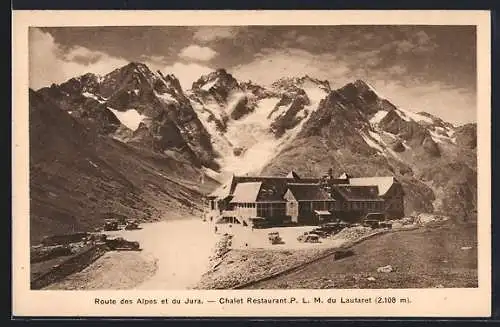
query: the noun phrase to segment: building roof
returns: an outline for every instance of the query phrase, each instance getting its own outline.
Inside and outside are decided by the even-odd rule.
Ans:
[[[289,182],[288,188],[294,197],[297,201],[309,201],[313,200],[336,201],[330,197],[328,193],[321,188],[320,185],[316,184],[291,183]]]
[[[220,186],[207,196],[210,197],[225,198],[231,194],[232,179]]]
[[[261,189],[262,183],[260,182],[248,182],[246,183],[238,183],[234,191],[233,196],[231,203],[253,203],[257,201],[257,198]]]
[[[296,172],[292,170],[292,171],[289,172],[286,177],[289,178],[296,179],[300,179],[300,178]]]
[[[354,178],[350,178],[349,180],[349,184],[355,186],[377,186],[378,188],[379,195],[382,196],[387,193],[387,192],[390,188],[395,182],[395,178],[391,176],[389,177],[370,177]]]
[[[286,177],[258,176],[234,176],[227,182],[212,192],[209,196],[221,199],[234,195],[232,202],[240,202],[240,195],[235,196],[243,190],[248,193],[251,186],[260,183],[260,189],[251,191],[252,199],[255,194],[254,200],[245,202],[270,202],[283,201],[283,196],[289,188],[294,197],[299,201],[314,200],[335,200],[319,186],[321,179],[317,178],[299,178],[295,172],[291,171]],[[332,179],[328,180],[329,184],[337,188],[341,196],[347,199],[375,199],[372,194],[363,189],[366,188],[375,187],[376,191],[375,197],[384,196],[392,185],[398,181],[393,177],[363,177],[361,178],[339,179]],[[246,186],[237,187],[241,184],[246,184]],[[249,199],[245,195],[244,199]],[[239,187],[240,191],[236,192]]]
[[[346,179],[350,178],[350,175],[345,172],[341,174],[338,178],[339,179]]]
[[[336,185],[332,188],[345,199],[351,201],[384,201],[379,195],[378,186],[355,186],[348,184],[344,185]]]
[[[287,183],[291,182],[298,183],[318,183],[320,179],[318,178],[297,178],[299,176],[295,174],[297,177],[287,177],[283,176],[279,177],[271,176],[232,176],[232,178],[208,195],[210,197],[224,198],[234,193],[236,187],[239,183],[254,182],[261,182],[267,185],[271,185],[281,191],[283,196],[286,191],[286,187]]]

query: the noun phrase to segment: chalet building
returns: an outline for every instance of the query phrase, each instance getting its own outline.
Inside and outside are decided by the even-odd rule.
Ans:
[[[337,210],[337,201],[323,188],[319,184],[303,183],[288,183],[288,188],[284,196],[286,203],[286,215],[289,216],[291,221],[295,223],[313,223],[318,222],[323,218],[328,218],[331,214],[331,212]]]
[[[331,174],[318,178],[301,178],[293,171],[284,177],[266,176],[233,176],[229,181],[207,196],[205,215],[208,220],[219,222],[226,222],[251,226],[261,222],[265,222],[272,225],[277,225],[285,223],[306,224],[316,224],[322,221],[333,219],[339,219],[347,221],[355,221],[368,212],[383,212],[387,218],[401,218],[404,214],[404,193],[400,183],[393,177],[377,177],[353,178],[347,174],[343,174],[338,178],[333,178]]]

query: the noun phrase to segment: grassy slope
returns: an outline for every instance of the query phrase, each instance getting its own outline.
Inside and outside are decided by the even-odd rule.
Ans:
[[[425,227],[417,230],[391,233],[370,239],[353,247],[354,256],[338,260],[327,258],[312,264],[301,270],[264,282],[255,285],[251,288],[267,289],[278,288],[409,288],[446,287],[477,287],[477,232],[475,224],[467,224],[461,225],[448,221],[442,225]],[[391,265],[395,271],[388,273],[377,273],[377,267]],[[472,246],[471,250],[461,250],[461,247]],[[367,277],[374,277],[376,281],[369,281]]]

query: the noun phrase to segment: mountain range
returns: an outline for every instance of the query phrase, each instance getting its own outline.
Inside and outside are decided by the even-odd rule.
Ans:
[[[456,126],[426,112],[398,108],[365,81],[357,80],[338,89],[332,89],[330,83],[309,76],[281,78],[268,87],[249,81],[239,81],[224,69],[218,69],[199,78],[189,90],[183,90],[179,81],[174,75],[151,70],[143,63],[133,62],[102,77],[91,73],[75,77],[61,84],[30,91],[30,163],[32,239],[50,232],[91,228],[101,223],[103,213],[110,211],[137,216],[144,220],[164,218],[165,213],[176,217],[200,211],[202,193],[215,187],[233,174],[285,174],[292,169],[302,176],[320,176],[331,168],[337,174],[347,172],[354,176],[371,176],[394,175],[402,182],[406,194],[405,209],[409,215],[414,212],[438,212],[450,215],[459,221],[476,219],[477,178],[476,123]]]

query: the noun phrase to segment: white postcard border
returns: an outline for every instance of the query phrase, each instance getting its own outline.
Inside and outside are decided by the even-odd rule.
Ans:
[[[488,11],[349,11],[120,11],[49,11],[13,11],[12,56],[13,60],[12,157],[13,172],[12,195],[13,220],[12,229],[12,251],[13,260],[12,273],[13,315],[22,316],[192,316],[297,316],[375,317],[486,317],[491,315],[491,234],[490,133],[491,89],[490,46],[490,17]],[[347,25],[477,25],[478,73],[477,95],[478,121],[478,267],[479,287],[474,289],[394,289],[372,290],[208,290],[186,291],[33,291],[29,289],[29,230],[28,75],[28,27],[33,26],[104,26],[213,25]],[[331,304],[327,303],[305,304],[257,304],[223,305],[218,302],[218,298],[254,298],[295,297],[300,302],[302,298],[311,299],[315,297],[327,298],[384,296],[410,299],[411,304]],[[94,305],[94,298],[109,299],[176,299],[197,298],[216,301],[199,305],[168,304],[144,305]]]

